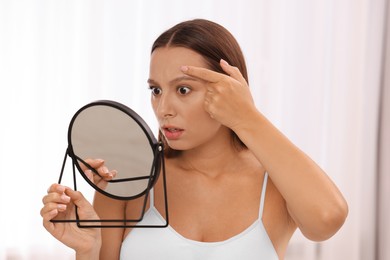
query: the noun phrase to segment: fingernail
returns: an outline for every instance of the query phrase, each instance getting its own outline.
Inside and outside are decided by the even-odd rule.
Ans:
[[[59,185],[56,187],[56,191],[61,193],[65,191],[65,187],[61,185]]]
[[[104,174],[108,174],[109,172],[108,168],[104,166],[103,168],[102,166],[102,170]]]
[[[58,204],[57,207],[58,210],[63,210],[61,211],[66,210],[66,208],[67,206],[63,204]]]
[[[181,66],[181,71],[186,72],[188,71],[188,66]]]
[[[49,214],[49,215],[54,217],[55,216],[58,214],[58,209],[54,209],[50,211]]]
[[[70,201],[70,197],[64,194],[61,195],[61,200],[65,202],[69,202]]]
[[[229,65],[228,62],[223,59],[221,59],[221,63],[225,65]]]
[[[110,178],[114,178],[116,176],[117,172],[116,170],[112,170],[111,172],[110,170],[109,176]]]
[[[94,182],[93,179],[93,175],[91,170],[86,170],[84,173],[87,178],[92,182]]]
[[[103,163],[105,161],[102,159],[97,159],[95,160],[99,163]]]

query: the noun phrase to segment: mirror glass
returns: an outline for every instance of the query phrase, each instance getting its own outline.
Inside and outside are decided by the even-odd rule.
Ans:
[[[74,116],[69,127],[68,135],[69,151],[77,168],[86,181],[90,183],[96,190],[108,196],[119,199],[130,199],[138,197],[144,194],[149,186],[153,185],[159,171],[158,164],[159,160],[155,160],[155,150],[157,147],[157,142],[152,133],[144,121],[132,110],[118,103],[111,101],[101,101],[92,103],[80,109]],[[107,185],[103,188],[90,181],[84,173],[86,167],[90,168],[86,162],[87,159],[103,159],[105,165],[108,169],[117,171],[115,178],[109,181]],[[96,172],[94,172],[96,178],[101,176]]]
[[[77,212],[77,207],[75,207],[76,219],[53,219],[52,222],[76,222],[79,227],[92,228],[124,228],[128,227],[135,228],[151,227],[162,228],[168,226],[168,206],[163,144],[157,141],[149,127],[138,114],[123,104],[108,99],[87,104],[76,112],[70,123],[68,131],[68,145],[64,159],[58,183],[61,183],[68,155],[72,160],[74,190],[77,190],[76,179],[76,169],[95,190],[113,199],[124,200],[130,200],[143,196],[143,201],[139,216],[135,218],[113,219],[79,219]],[[145,213],[150,190],[156,182],[160,174],[160,170],[162,174],[163,193],[165,205],[165,217],[166,222],[161,225],[149,224],[138,225],[137,223],[142,220]],[[92,159],[104,159],[104,165],[110,170],[115,170],[117,173],[115,177],[106,181],[101,176],[97,170],[90,165]],[[87,169],[91,169],[93,178],[89,179],[85,173]]]

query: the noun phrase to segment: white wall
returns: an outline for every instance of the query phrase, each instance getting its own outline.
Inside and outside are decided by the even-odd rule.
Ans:
[[[386,46],[384,51],[383,60],[382,80],[381,103],[380,126],[378,143],[379,142],[379,161],[378,200],[378,214],[379,212],[377,227],[378,234],[377,235],[377,246],[378,251],[377,253],[378,259],[390,259],[390,249],[389,245],[390,237],[390,227],[389,223],[390,213],[390,204],[388,200],[390,196],[390,159],[389,161],[390,155],[390,31],[390,3],[388,3],[387,10],[388,14],[387,19],[387,25],[385,28],[386,38],[385,42]]]

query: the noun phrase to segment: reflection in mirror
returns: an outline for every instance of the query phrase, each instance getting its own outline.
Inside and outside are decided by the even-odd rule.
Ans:
[[[150,142],[143,129],[139,127],[136,121],[130,120],[127,114],[112,107],[101,105],[95,105],[87,108],[80,112],[75,119],[72,124],[69,138],[72,145],[73,153],[79,158],[103,159],[107,168],[116,170],[117,174],[114,180],[109,182],[104,192],[119,197],[130,198],[142,195],[146,191],[151,173],[154,155]],[[76,165],[83,175],[80,159],[78,160]],[[128,179],[136,179],[132,181],[125,181]]]
[[[97,101],[82,107],[73,117],[70,123],[68,133],[68,147],[61,173],[59,183],[62,177],[67,156],[72,158],[74,177],[74,189],[77,190],[75,171],[75,167],[88,183],[97,191],[113,199],[124,200],[134,199],[144,195],[144,206],[138,220],[118,220],[122,225],[98,225],[98,227],[135,227],[135,223],[143,218],[149,192],[157,180],[160,172],[162,170],[166,211],[168,215],[166,193],[165,172],[162,143],[158,143],[152,132],[142,118],[129,108],[119,103],[112,101]],[[102,175],[87,162],[96,159],[104,159],[104,164],[108,169],[116,171],[116,175],[108,181],[102,180]],[[93,180],[89,179],[85,172],[88,168],[94,173]],[[115,222],[115,220],[99,220],[103,222]],[[77,219],[79,226],[82,221]],[[61,223],[67,221],[56,220]],[[101,186],[101,181],[106,182]]]

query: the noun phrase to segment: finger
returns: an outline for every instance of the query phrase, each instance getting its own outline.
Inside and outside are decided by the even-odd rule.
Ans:
[[[54,223],[53,223],[50,221],[58,215],[58,210],[54,209],[52,210],[47,212],[43,214],[41,213],[43,220],[43,226],[46,227],[44,228],[50,232],[50,233],[54,231],[55,227]]]
[[[48,203],[41,209],[40,213],[44,220],[48,221],[54,218],[60,212],[64,212],[68,208],[67,205],[63,204],[53,203]]]
[[[117,170],[111,170],[110,172],[110,176],[111,178],[115,178],[117,176],[118,172]]]
[[[117,171],[115,170],[111,170],[111,171],[105,166],[104,166],[98,169],[98,171],[99,175],[105,180],[109,180],[114,178],[117,174]]]
[[[95,168],[95,169],[100,167],[104,164],[104,160],[102,159],[92,159],[88,158],[83,161],[88,164],[90,167]],[[83,171],[87,170],[88,168],[88,166],[83,163],[80,164],[80,165]]]
[[[62,185],[55,183],[56,184],[52,184],[48,189],[47,192],[48,194],[54,192],[59,193],[63,193],[65,191],[66,187]]]
[[[97,174],[93,173],[91,170],[87,170],[84,172],[87,177],[89,180],[100,188],[104,190],[108,183],[106,183],[116,177],[117,173],[117,171],[116,170],[112,170],[108,173],[106,175],[102,174]]]
[[[94,182],[94,173],[93,175],[92,170],[88,170],[90,169],[86,170],[85,169],[84,173],[91,182]]]
[[[85,198],[82,194],[81,192],[72,190],[73,189],[68,188],[65,193],[69,196],[72,201],[76,206],[81,207],[90,206],[90,204]]]
[[[75,191],[70,188],[66,190],[66,194],[70,197],[74,205],[76,205],[79,209],[78,213],[81,219],[99,219],[99,218],[94,210],[92,205],[89,202],[82,194],[81,192],[77,191]]]
[[[104,164],[105,161],[102,159],[87,159],[84,161],[94,168],[100,167],[103,163]]]
[[[182,66],[181,69],[182,72],[187,75],[203,80],[208,82],[215,83],[221,80],[225,75],[205,68],[192,66]]]
[[[102,176],[107,176],[109,173],[109,171],[107,167],[105,166],[101,166],[103,167],[100,167],[97,169],[98,173]]]
[[[105,190],[107,186],[109,181],[113,179],[113,176],[112,178],[110,174],[110,176],[106,176],[102,178],[102,177],[95,175],[94,180],[94,184],[98,187],[103,190]]]
[[[70,202],[70,197],[68,196],[64,193],[59,194],[61,193],[52,192],[45,196],[44,196],[42,200],[43,204],[53,203],[65,203],[65,204]]]
[[[46,212],[41,212],[41,214],[44,222],[45,221],[49,221],[56,217],[57,216],[59,212],[57,208],[55,208],[51,210]]]
[[[93,163],[94,167],[91,169],[82,167],[84,172],[84,173],[90,181],[95,182],[97,177],[98,179],[102,178],[112,178],[111,173],[106,166],[103,165],[105,164],[100,164],[100,167],[98,167],[99,163]]]
[[[245,79],[242,75],[242,74],[238,68],[230,65],[228,62],[222,59],[221,58],[220,63],[221,67],[228,75],[242,83],[246,84],[246,80]]]
[[[205,110],[209,115],[212,119],[216,119],[215,118],[213,113],[212,104],[211,98],[205,98],[204,103],[204,108]]]

